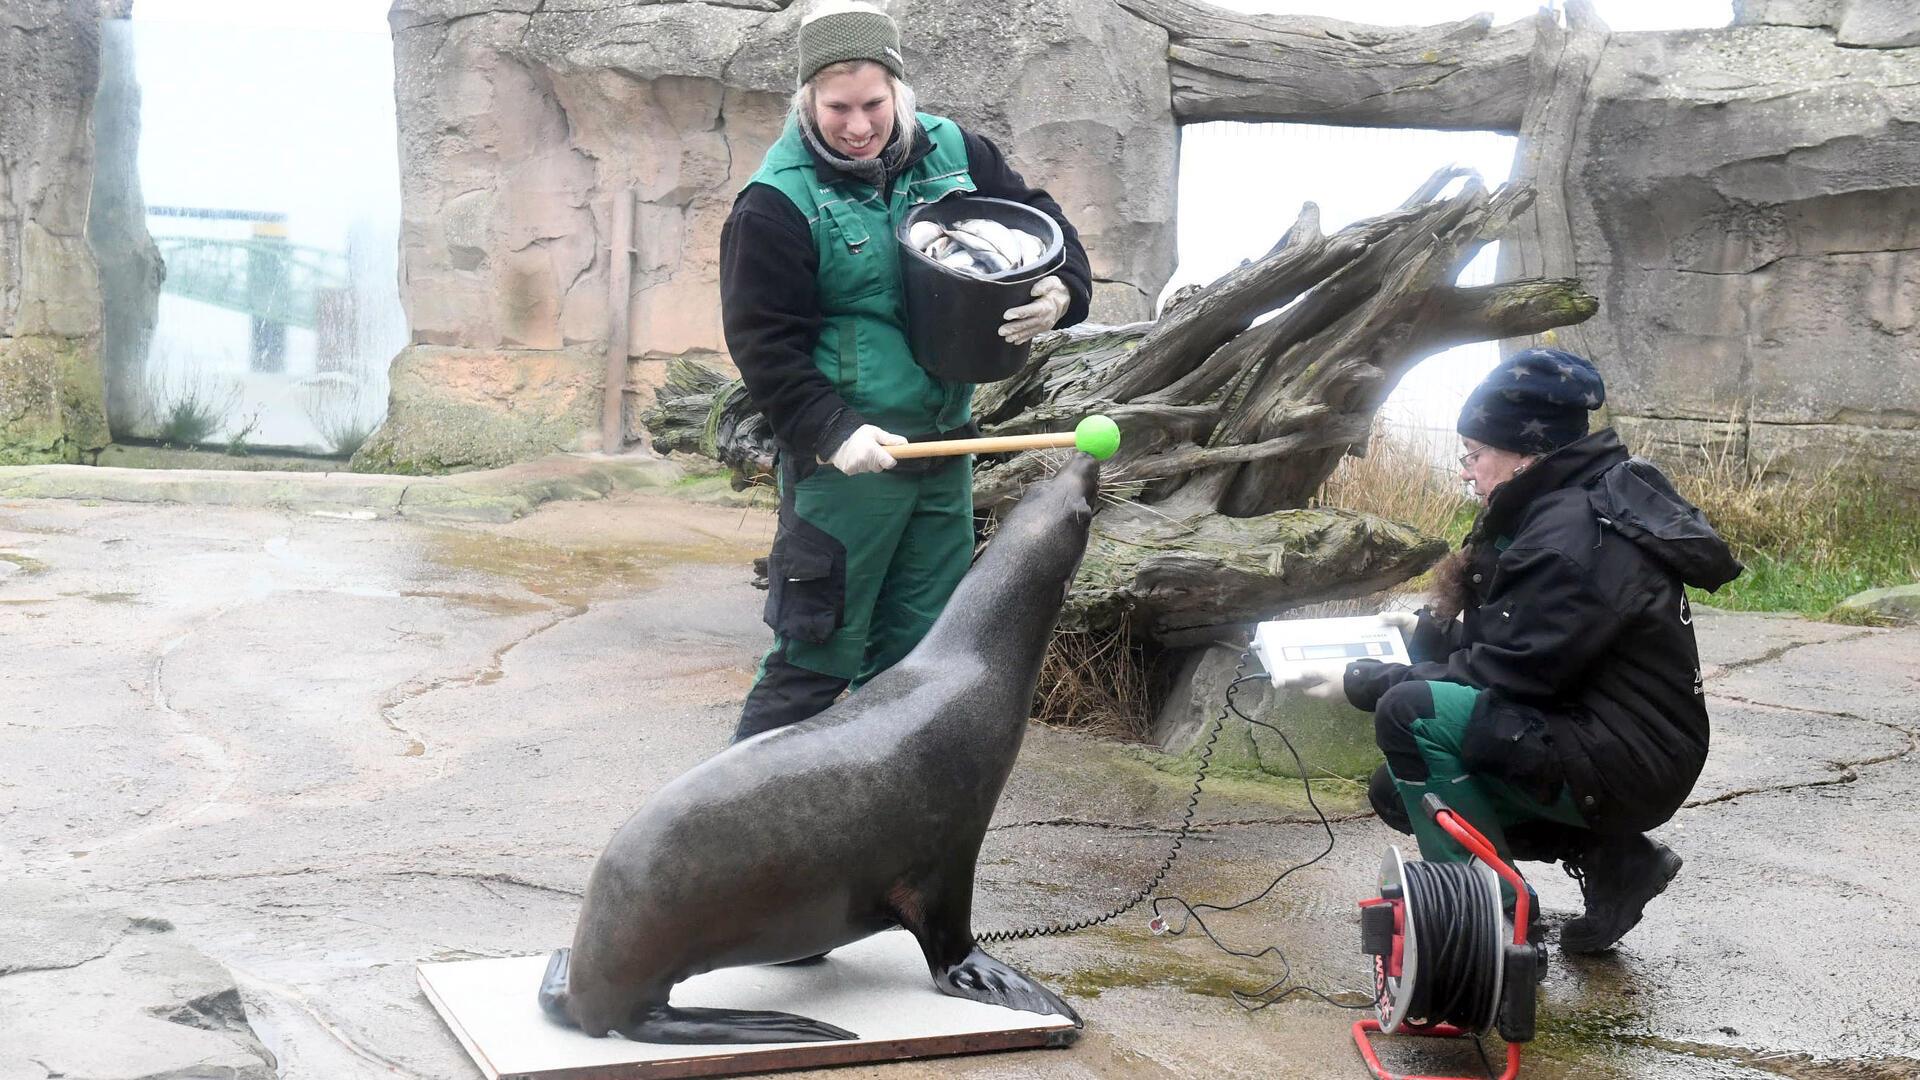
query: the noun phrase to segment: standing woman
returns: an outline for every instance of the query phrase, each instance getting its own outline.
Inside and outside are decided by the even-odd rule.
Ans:
[[[1073,227],[1047,192],[1028,186],[992,143],[941,117],[916,112],[893,19],[863,0],[820,0],[801,22],[798,87],[785,128],[736,202],[721,237],[721,288],[725,338],[753,403],[770,420],[776,439],[781,499],[765,616],[776,635],[743,710],[734,741],[808,718],[905,656],[927,631],[970,564],[973,543],[971,458],[894,459],[885,448],[911,441],[970,435],[972,385],[938,379],[916,363],[909,346],[896,229],[912,208],[956,192],[1020,201],[1055,218],[1065,239],[1065,263],[1032,288],[1032,302],[1007,311],[999,333],[1014,344],[1086,317],[1092,287],[1087,258]]]

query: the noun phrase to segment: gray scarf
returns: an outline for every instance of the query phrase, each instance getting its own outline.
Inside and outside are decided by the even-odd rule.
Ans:
[[[817,131],[811,119],[805,119],[800,125],[804,139],[817,156],[841,172],[878,188],[901,173],[912,149],[911,141],[900,139],[897,125],[889,143],[877,157],[870,159],[851,159],[828,147]]]

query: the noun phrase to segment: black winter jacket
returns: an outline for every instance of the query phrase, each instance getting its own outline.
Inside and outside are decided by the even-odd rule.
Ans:
[[[1345,690],[1354,705],[1371,710],[1387,689],[1406,679],[1452,681],[1483,690],[1467,729],[1464,751],[1469,769],[1501,777],[1545,799],[1566,783],[1588,824],[1602,832],[1641,832],[1667,821],[1688,796],[1708,753],[1709,728],[1690,608],[1682,583],[1714,591],[1743,569],[1697,509],[1679,496],[1655,465],[1629,455],[1612,429],[1604,429],[1550,454],[1495,490],[1464,544],[1469,554],[1468,582],[1476,599],[1459,621],[1439,622],[1425,613],[1410,645],[1415,665],[1356,662],[1346,671]]]
[[[768,185],[754,183],[743,189],[721,231],[720,260],[723,327],[728,348],[756,408],[768,417],[777,440],[803,463],[830,456],[865,420],[844,402],[814,363],[812,352],[822,324],[816,289],[817,253],[805,216],[786,196]],[[1058,327],[1073,325],[1087,318],[1091,295],[1090,263],[1077,233],[1057,202],[1044,190],[1030,187],[989,140],[963,131],[969,171],[979,195],[1019,201],[1050,215],[1060,224],[1064,240],[1064,263],[1057,273],[1069,291],[1069,306]],[[824,162],[812,148],[817,174],[824,184],[864,184]],[[916,129],[916,144],[903,168],[910,167],[933,148],[924,129]],[[898,432],[909,437],[960,433]]]

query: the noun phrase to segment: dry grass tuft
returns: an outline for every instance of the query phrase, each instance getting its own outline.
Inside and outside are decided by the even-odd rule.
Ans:
[[[1842,510],[1842,487],[1848,471],[1845,462],[1837,462],[1821,473],[1810,476],[1769,476],[1772,459],[1755,469],[1737,449],[1741,441],[1738,420],[1729,420],[1723,436],[1709,445],[1696,446],[1661,463],[1682,495],[1699,507],[1722,536],[1751,553],[1785,554],[1811,543],[1815,547],[1831,541]]]
[[[1824,616],[1835,603],[1862,590],[1920,580],[1920,531],[1914,528],[1918,507],[1880,481],[1862,475],[1844,459],[1816,474],[1784,475],[1772,471],[1772,459],[1755,464],[1740,453],[1741,420],[1728,420],[1725,436],[1661,462],[1682,495],[1697,505],[1747,566],[1745,574],[1715,595],[1696,594],[1703,602],[1738,610],[1796,611],[1811,616]]]
[[[1039,678],[1032,715],[1034,720],[1050,726],[1075,729],[1096,736],[1131,741],[1145,741],[1159,704],[1153,663],[1145,649],[1134,643],[1128,630],[1115,631],[1057,631],[1052,638]]]
[[[1365,457],[1345,456],[1312,501],[1312,505],[1342,508],[1372,514],[1383,519],[1404,524],[1434,536],[1451,536],[1462,516],[1470,517],[1474,506],[1452,475],[1411,442],[1388,433],[1382,425],[1376,425]]]

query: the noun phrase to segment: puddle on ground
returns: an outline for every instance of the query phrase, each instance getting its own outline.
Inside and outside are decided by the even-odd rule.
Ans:
[[[485,593],[444,590],[404,590],[399,594],[405,597],[437,599],[490,614],[504,616],[529,614],[547,610],[549,605],[536,601]]]
[[[1194,995],[1232,1001],[1235,992],[1250,999],[1271,988],[1274,980],[1285,972],[1255,963],[1242,963],[1222,954],[1196,957],[1109,930],[1094,930],[1087,936],[1107,936],[1125,952],[1065,973],[1032,972],[1052,989],[1082,998],[1098,998],[1109,989],[1170,988]],[[1326,989],[1345,999],[1337,986]],[[1365,997],[1356,994],[1354,1004],[1362,1003]]]
[[[0,581],[10,577],[44,572],[49,568],[47,564],[38,559],[16,551],[0,550]]]
[[[660,571],[679,563],[726,564],[742,562],[739,544],[719,541],[665,543],[571,548],[477,530],[442,529],[431,532],[425,554],[436,563],[450,569],[474,571],[515,582],[530,593],[559,603],[576,604],[605,589],[644,589],[657,584]],[[496,601],[511,604],[517,601],[452,592],[422,593],[483,607]]]
[[[1568,1012],[1541,1006],[1537,1044],[1544,1053],[1568,1062],[1616,1054],[1624,1044],[1660,1053],[1722,1063],[1791,1080],[1909,1080],[1920,1075],[1920,1060],[1901,1058],[1824,1059],[1802,1052],[1758,1049],[1667,1038],[1654,1033],[1652,1021],[1646,1014],[1629,1010],[1596,1009]],[[1722,1029],[1731,1037],[1739,1033]]]
[[[75,533],[74,529],[68,527],[33,524],[11,515],[0,517],[0,530],[23,534],[42,535],[71,535]]]

